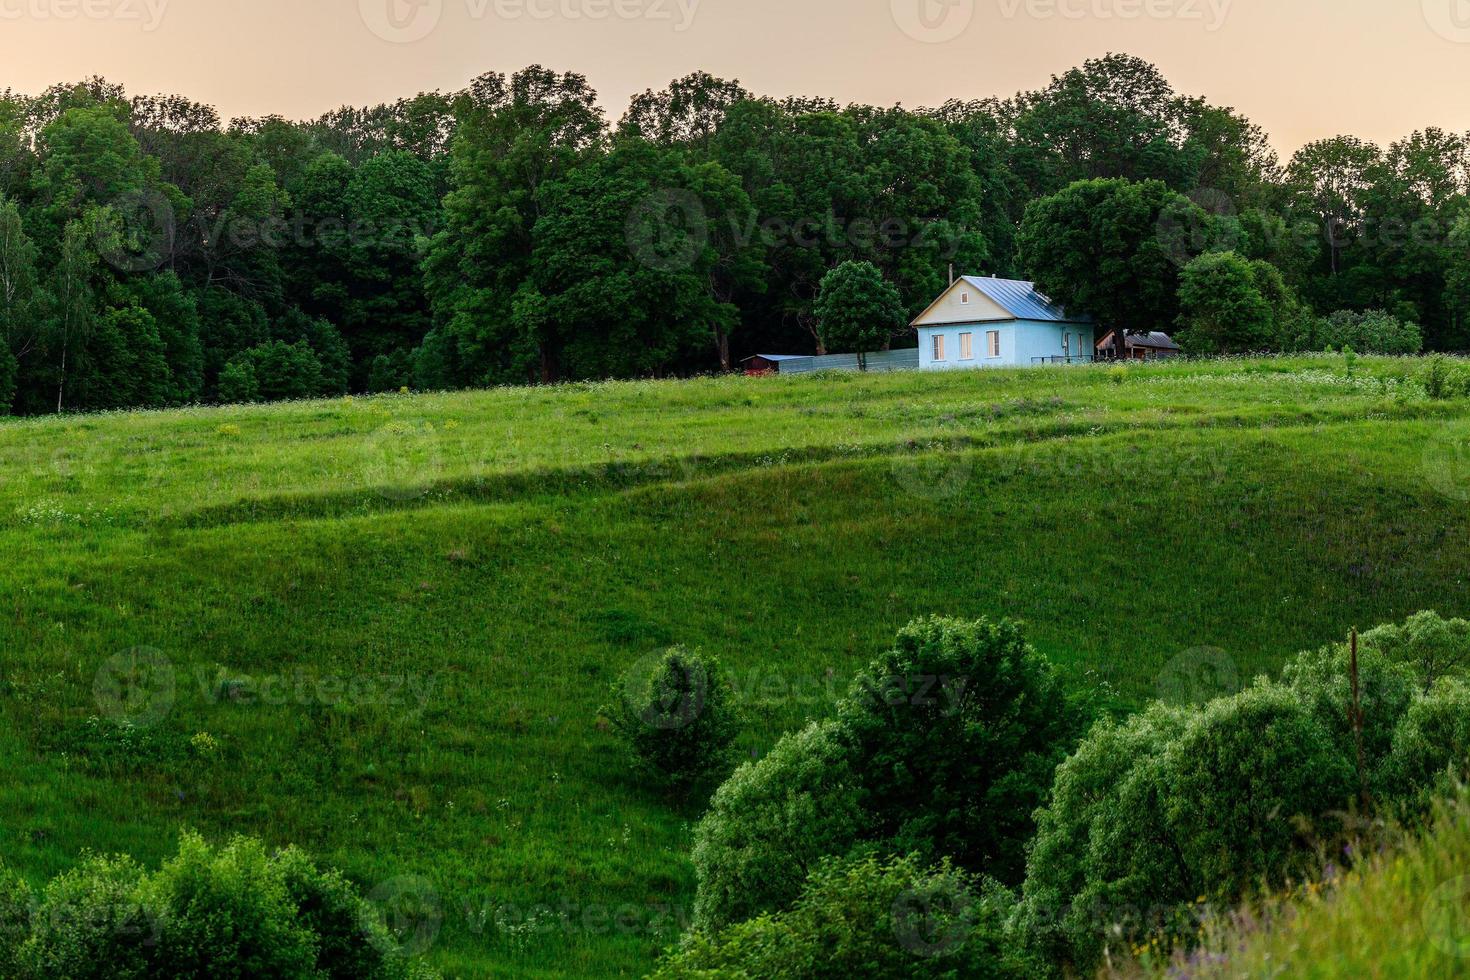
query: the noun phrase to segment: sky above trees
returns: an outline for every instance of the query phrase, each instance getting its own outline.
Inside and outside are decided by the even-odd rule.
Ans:
[[[621,115],[632,95],[698,69],[738,80],[758,95],[803,93],[871,104],[939,105],[949,98],[1002,97],[1044,85],[1051,75],[1107,50],[1125,50],[1157,64],[1178,88],[1236,108],[1263,127],[1284,157],[1310,141],[1348,133],[1382,144],[1421,127],[1470,130],[1470,20],[1455,18],[1461,0],[1317,0],[742,0],[343,0],[306,4],[293,0],[224,4],[212,0],[8,0],[0,0],[0,87],[37,92],[57,79],[101,74],[137,92],[184,92],[219,109],[224,117],[278,114],[309,119],[343,104],[372,104],[422,90],[457,90],[484,71],[536,63],[586,74],[613,119]]]

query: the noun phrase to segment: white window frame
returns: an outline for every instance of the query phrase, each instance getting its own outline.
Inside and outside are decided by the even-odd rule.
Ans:
[[[945,335],[941,333],[935,333],[932,338],[932,359],[936,362],[946,362]]]
[[[1070,332],[1064,332],[1063,337],[1063,357],[1071,357],[1071,340],[1072,336]]]
[[[1000,330],[987,331],[987,356],[990,358],[999,358],[1001,355],[1001,349]]]
[[[960,295],[960,301],[961,305],[968,305],[970,302],[970,295],[968,291],[962,291]]]
[[[974,360],[973,332],[964,332],[959,335],[960,348],[959,359],[962,361]]]

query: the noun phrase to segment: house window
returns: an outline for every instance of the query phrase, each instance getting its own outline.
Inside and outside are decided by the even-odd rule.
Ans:
[[[989,331],[987,334],[987,340],[988,356],[992,358],[996,358],[1001,356],[1000,334],[999,331]]]
[[[966,291],[962,291],[960,299],[962,305],[968,305],[970,301],[970,294]]]
[[[971,360],[974,358],[973,345],[973,334],[968,332],[959,334],[960,346],[960,360]]]
[[[945,336],[942,334],[938,334],[933,337],[933,361],[943,361],[946,359],[945,354]]]
[[[1063,348],[1064,356],[1070,357],[1071,353],[1071,333],[1063,333]]]

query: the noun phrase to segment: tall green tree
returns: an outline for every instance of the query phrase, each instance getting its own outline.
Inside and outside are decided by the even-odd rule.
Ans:
[[[824,350],[858,353],[860,366],[866,369],[865,354],[885,347],[906,323],[906,313],[899,291],[886,281],[878,267],[866,262],[847,262],[830,272],[823,280],[818,298],[814,306]]]
[[[1132,182],[1124,179],[1099,179],[1075,183],[1060,193],[1034,202],[1027,210],[1018,239],[1021,264],[1042,291],[1074,313],[1094,316],[1102,327],[1124,334],[1170,329],[1179,315],[1180,243],[1173,239],[1179,229],[1203,227],[1210,220],[1200,209],[1159,181]]]

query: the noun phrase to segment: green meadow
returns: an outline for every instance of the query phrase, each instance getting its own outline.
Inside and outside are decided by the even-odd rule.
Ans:
[[[851,677],[909,620],[928,613],[1016,618],[1075,685],[1122,712],[1158,697],[1206,699],[1277,668],[1289,654],[1422,609],[1470,613],[1470,402],[1428,400],[1417,360],[1327,357],[1135,367],[617,383],[0,422],[0,856],[37,883],[75,864],[82,851],[129,852],[151,866],[176,849],[180,829],[298,844],[392,905],[405,943],[450,976],[642,976],[688,918],[694,890],[687,852],[698,811],[640,785],[597,712],[632,666],[677,643],[716,654],[732,672],[747,722],[740,749],[757,757],[784,731],[826,714]]]

